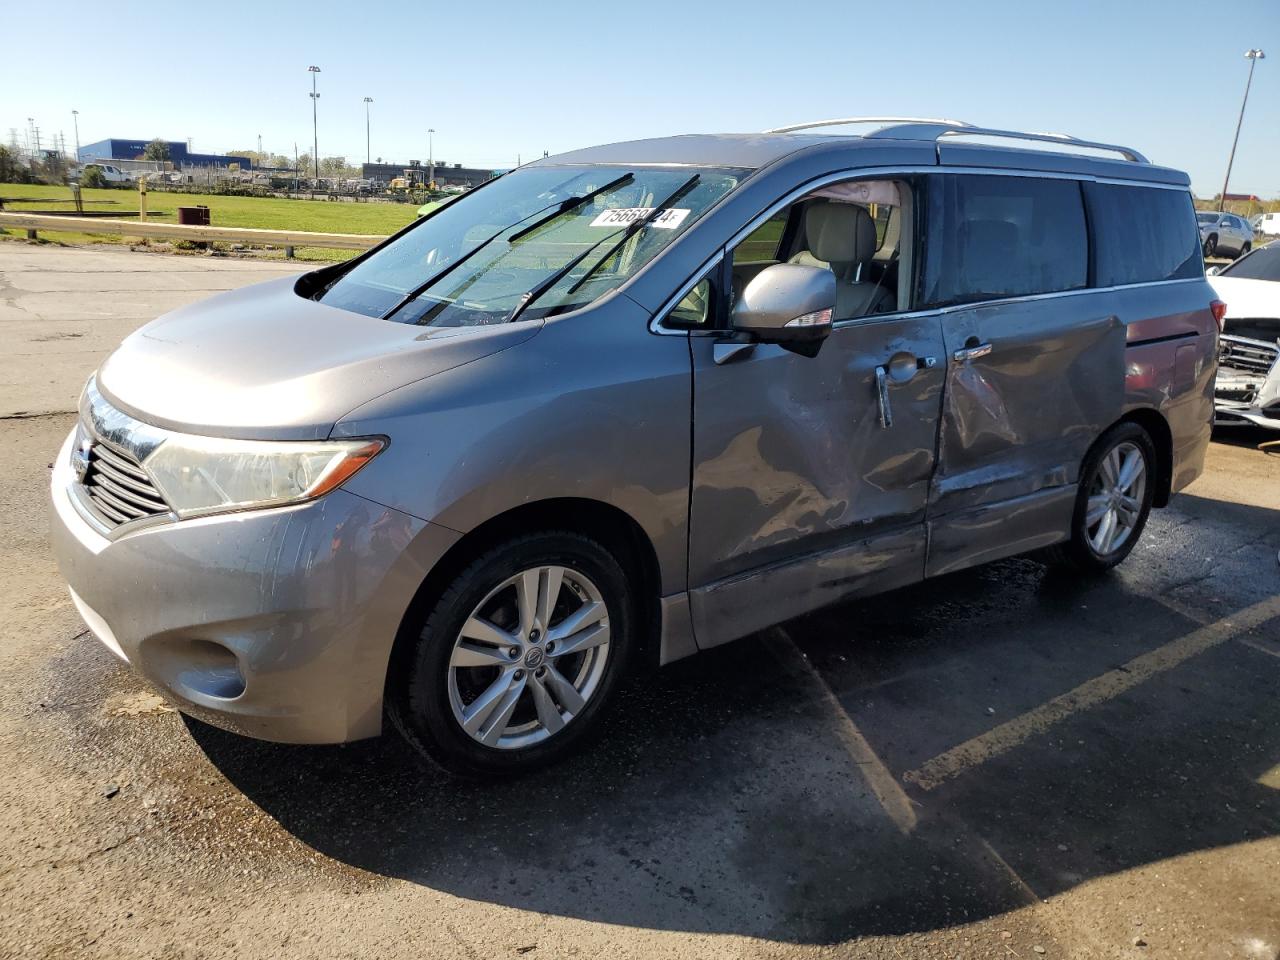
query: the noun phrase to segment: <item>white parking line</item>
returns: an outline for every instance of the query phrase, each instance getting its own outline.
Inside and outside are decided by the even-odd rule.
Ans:
[[[815,697],[828,706],[836,722],[836,733],[849,756],[858,767],[871,790],[890,819],[904,836],[910,834],[918,823],[913,803],[859,730],[825,681],[783,628],[774,626],[765,632],[770,641],[769,648],[775,652],[784,667],[797,679],[811,688]]]
[[[1078,712],[1111,700],[1156,675],[1169,670],[1195,656],[1280,615],[1280,596],[1267,599],[1207,625],[1094,678],[1026,713],[960,745],[928,761],[919,768],[905,774],[903,778],[929,791],[976,766],[1005,753]]]

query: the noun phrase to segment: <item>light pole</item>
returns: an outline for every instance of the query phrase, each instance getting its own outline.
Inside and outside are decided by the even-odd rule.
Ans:
[[[75,159],[78,164],[80,157],[79,156],[80,144],[78,132],[78,110],[73,109],[71,112],[73,116],[73,121],[75,128],[75,140],[76,150]]]
[[[434,163],[433,142],[434,128],[429,128],[428,132],[429,136],[429,162],[428,189],[434,181]]]
[[[370,138],[370,105],[373,101],[373,98],[366,96],[362,99],[366,107],[366,164],[371,163]]]
[[[1219,212],[1224,211],[1228,185],[1244,114],[1252,79],[1253,71],[1257,61],[1265,58],[1265,53],[1260,49],[1251,49],[1245,52],[1245,56],[1250,62],[1248,78],[1231,150],[1219,206]]]
[[[314,179],[318,181],[319,173],[317,110],[317,103],[319,95],[316,89],[316,75],[321,72],[318,66],[310,65],[307,70],[312,74],[313,84],[313,90],[310,95],[313,102],[313,153]]]

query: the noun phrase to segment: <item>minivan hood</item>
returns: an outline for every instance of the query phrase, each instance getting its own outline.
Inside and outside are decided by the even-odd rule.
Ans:
[[[402,324],[340,310],[296,295],[295,278],[287,277],[225,293],[164,315],[128,336],[98,371],[97,384],[104,397],[130,415],[162,427],[208,435],[253,439],[318,439],[326,437],[337,420],[356,407],[391,390],[491,354],[533,337],[542,324],[537,320],[481,327],[433,328]]]

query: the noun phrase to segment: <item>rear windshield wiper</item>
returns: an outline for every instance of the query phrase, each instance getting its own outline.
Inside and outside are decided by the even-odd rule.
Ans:
[[[628,173],[601,187],[582,196],[571,196],[560,202],[542,208],[514,223],[505,226],[424,282],[408,291],[381,319],[390,319],[402,308],[419,297],[427,290],[507,231],[548,210],[552,212],[510,237],[507,242],[514,242],[539,227],[594,199],[601,194],[616,188],[632,180],[635,174]]]
[[[700,174],[695,174],[659,204],[655,205],[646,216],[633,222],[621,231],[615,231],[593,244],[545,279],[524,295],[508,317],[508,322],[515,322],[528,306],[556,285],[595,250],[611,238],[622,234],[606,253],[571,286],[567,293],[573,293],[632,236],[652,222],[696,186],[700,179]]]

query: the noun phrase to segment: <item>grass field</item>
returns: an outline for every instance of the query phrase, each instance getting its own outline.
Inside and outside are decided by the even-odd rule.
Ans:
[[[178,206],[209,206],[213,225],[219,226],[379,235],[390,234],[415,219],[417,204],[361,203],[157,192],[147,193],[148,220],[176,223]],[[69,187],[0,183],[0,193],[6,211],[74,211]],[[82,191],[85,211],[137,212],[140,203],[137,189],[87,189]],[[41,239],[62,243],[143,243],[137,238],[105,234],[40,231]],[[355,255],[358,251],[298,247],[295,252],[299,259],[338,260]],[[283,257],[283,251],[258,250],[254,255]],[[25,233],[10,231],[8,237],[25,237]]]

